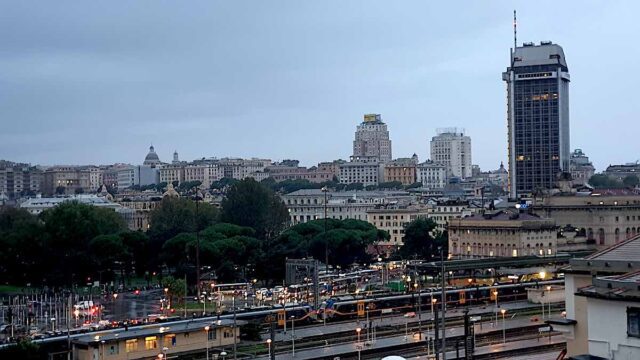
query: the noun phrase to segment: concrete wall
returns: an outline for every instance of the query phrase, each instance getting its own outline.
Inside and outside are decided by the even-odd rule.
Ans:
[[[528,301],[532,303],[539,304],[543,303],[548,304],[549,302],[554,303],[559,303],[565,301],[565,288],[560,286],[553,286],[549,292],[546,287],[534,288],[527,288],[528,297]]]
[[[567,356],[574,356],[589,353],[588,336],[588,328],[587,305],[586,298],[574,296],[578,289],[591,284],[591,275],[587,274],[566,274],[565,279],[565,288],[566,300],[565,304],[566,310],[566,318],[578,321],[573,327],[573,331],[565,334],[567,345]]]
[[[588,305],[589,331],[589,354],[610,359],[616,359],[635,360],[640,359],[640,338],[627,337],[627,307],[639,307],[640,303],[636,302],[632,302],[614,301],[601,299],[587,298]]]

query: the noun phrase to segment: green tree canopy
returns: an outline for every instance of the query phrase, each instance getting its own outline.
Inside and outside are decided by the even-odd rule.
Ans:
[[[589,180],[590,185],[596,188],[619,188],[624,187],[623,183],[605,174],[594,174]]]
[[[257,237],[261,239],[271,238],[279,234],[285,227],[289,220],[289,213],[282,200],[272,191],[252,178],[248,178],[231,185],[226,197],[222,202],[222,208],[221,221],[230,223],[255,229]]]
[[[130,254],[121,237],[115,234],[108,235],[99,235],[90,241],[89,246],[89,253],[93,258],[94,263],[101,269],[108,269],[114,266],[115,262],[129,263],[130,259]]]
[[[629,175],[625,177],[624,177],[622,181],[623,185],[627,187],[637,187],[640,183],[640,179],[635,175]]]
[[[416,257],[423,260],[429,261],[439,257],[440,246],[445,246],[445,257],[447,254],[446,249],[448,241],[446,235],[439,233],[436,229],[436,224],[432,219],[418,218],[405,226],[405,232],[403,240],[403,245],[400,249],[400,255],[404,258],[412,258]]]
[[[155,246],[161,247],[165,241],[183,232],[195,232],[197,228],[201,230],[216,223],[219,215],[217,208],[201,201],[196,205],[196,202],[187,198],[175,198],[165,197],[156,209],[153,210],[150,215],[150,227],[148,231],[148,236],[152,239]]]

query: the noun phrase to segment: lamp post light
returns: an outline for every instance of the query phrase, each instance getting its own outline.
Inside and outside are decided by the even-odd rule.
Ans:
[[[223,360],[225,360],[227,355],[227,352],[223,350],[224,351],[220,352],[220,356],[221,356]]]
[[[357,337],[357,341],[356,345],[358,352],[358,360],[362,359],[361,358],[361,352],[360,337],[360,333],[362,329],[359,326],[357,329],[356,327]]]
[[[506,343],[506,335],[505,318],[505,314],[507,310],[505,309],[501,309],[502,318],[503,328],[503,344]]]
[[[548,311],[547,313],[549,320],[551,316],[551,300],[552,299],[548,298]],[[547,285],[547,287],[546,288],[548,293],[550,293],[552,289],[551,285]]]
[[[206,334],[206,359],[209,360],[209,336],[210,326],[206,325],[204,329]]]
[[[268,346],[268,356],[270,360],[271,358],[271,344],[272,340],[271,339],[267,339],[266,342]]]
[[[496,290],[494,290],[493,293],[495,300],[495,326],[497,326],[498,318],[498,291]]]

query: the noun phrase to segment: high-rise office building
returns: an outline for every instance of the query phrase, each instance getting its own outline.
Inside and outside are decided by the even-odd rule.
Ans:
[[[527,42],[511,51],[511,63],[502,76],[507,85],[509,178],[509,193],[511,198],[527,196],[538,190],[553,188],[560,172],[569,170],[570,151],[569,134],[569,73],[563,50],[559,45],[546,41],[536,45]]]
[[[392,160],[391,140],[389,138],[389,132],[386,125],[381,119],[381,114],[366,114],[362,123],[358,125],[355,135],[355,139],[353,143],[353,158],[374,157],[382,162],[387,162]]]
[[[455,128],[437,129],[437,135],[432,138],[430,145],[431,160],[435,163],[445,165],[448,177],[470,178],[472,175],[471,138],[464,134],[464,130]]]

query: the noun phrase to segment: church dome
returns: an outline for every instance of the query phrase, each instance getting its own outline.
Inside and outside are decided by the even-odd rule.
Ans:
[[[149,153],[147,154],[143,163],[143,165],[156,165],[160,163],[160,162],[159,158],[154,149],[153,144],[149,149]]]

